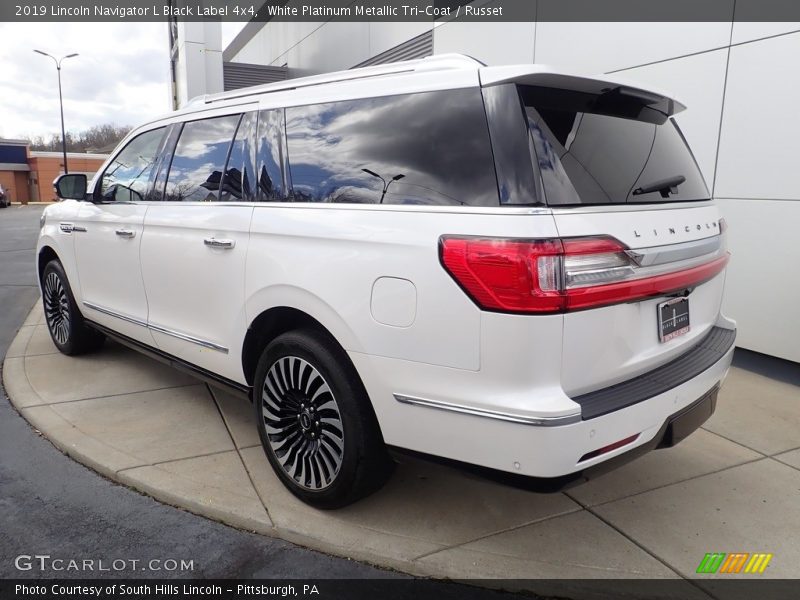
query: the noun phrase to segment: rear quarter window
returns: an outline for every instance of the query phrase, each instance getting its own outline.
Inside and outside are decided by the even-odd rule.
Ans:
[[[497,185],[483,102],[478,88],[364,99],[290,108],[286,109],[288,157],[293,201],[308,202],[392,204],[498,206]]]

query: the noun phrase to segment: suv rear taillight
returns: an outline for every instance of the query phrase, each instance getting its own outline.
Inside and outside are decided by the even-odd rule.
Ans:
[[[642,299],[688,289],[710,279],[723,270],[728,260],[728,254],[717,255],[705,262],[666,272],[639,267],[627,253],[628,248],[616,239],[606,236],[575,238],[531,240],[443,236],[440,241],[440,254],[442,265],[479,307],[486,310],[520,313],[552,313],[585,309]]]

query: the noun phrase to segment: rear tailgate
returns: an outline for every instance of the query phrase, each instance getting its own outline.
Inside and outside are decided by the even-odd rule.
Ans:
[[[724,271],[691,290],[637,301],[566,313],[564,317],[562,384],[568,395],[574,396],[625,381],[664,364],[689,350],[708,334],[718,320],[724,284]],[[609,212],[600,212],[597,207],[582,209],[558,209],[554,211],[557,228],[562,238],[601,235],[614,237],[633,250],[635,255],[659,256],[655,259],[665,271],[676,271],[709,261],[724,252],[724,247],[714,251],[720,241],[718,208],[713,205],[686,207],[679,204],[667,204],[647,209],[626,210],[620,206]],[[688,297],[688,330],[662,343],[659,331],[658,306],[673,297]]]
[[[685,107],[667,96],[618,82],[539,72],[527,75],[496,72],[494,80],[516,85],[523,109],[534,158],[546,202],[552,209],[564,254],[550,263],[540,259],[539,267],[555,264],[555,280],[546,282],[550,290],[561,290],[564,311],[562,387],[573,397],[625,381],[662,366],[696,346],[718,323],[727,257],[720,219],[696,162],[673,115]],[[494,72],[488,67],[483,78],[487,83]]]

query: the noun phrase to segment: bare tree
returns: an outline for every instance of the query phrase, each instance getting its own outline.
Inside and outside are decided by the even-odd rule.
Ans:
[[[108,123],[90,127],[89,129],[79,132],[66,132],[66,139],[67,150],[71,152],[109,152],[131,130],[131,126],[121,126],[114,124]],[[61,151],[61,137],[59,133],[54,133],[47,136],[28,136],[31,150],[38,151]]]

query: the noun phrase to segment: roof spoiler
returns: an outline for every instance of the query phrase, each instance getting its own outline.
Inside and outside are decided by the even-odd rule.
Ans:
[[[484,87],[508,83],[556,88],[598,95],[607,95],[611,94],[637,101],[669,117],[687,109],[683,103],[661,92],[640,88],[637,84],[623,78],[609,77],[605,76],[597,77],[575,74],[543,65],[514,65],[498,67],[484,67],[479,70],[481,85]]]

